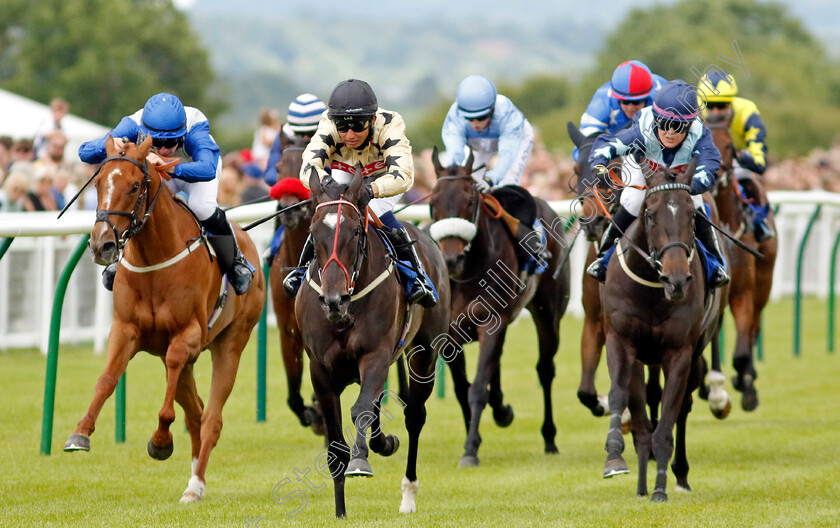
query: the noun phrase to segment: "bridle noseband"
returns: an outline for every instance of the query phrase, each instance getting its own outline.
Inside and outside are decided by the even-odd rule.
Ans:
[[[335,228],[332,253],[327,261],[319,271],[322,278],[327,267],[333,262],[337,264],[345,276],[347,291],[348,295],[352,295],[354,291],[356,281],[360,275],[361,264],[366,252],[367,236],[364,234],[367,226],[363,226],[363,221],[361,213],[356,205],[344,199],[342,193],[337,200],[321,203],[316,206],[316,211],[324,207],[338,205],[336,224]],[[360,218],[359,222],[363,232],[358,241],[358,249],[352,272],[349,272],[346,267],[338,257],[337,252],[341,221],[342,216],[341,211],[343,205],[349,206]]]
[[[473,238],[477,232],[477,228],[482,205],[481,193],[473,187],[474,192],[478,197],[475,201],[475,206],[472,215],[472,220],[468,220],[458,217],[454,217],[462,223],[469,223],[473,228]],[[456,176],[443,176],[438,178],[439,181],[473,180],[472,176],[464,175]],[[467,244],[465,245],[464,250],[465,253],[469,251],[472,241],[472,237],[468,240],[465,240]],[[441,222],[450,221],[454,218],[446,218],[432,223],[432,227],[436,223]],[[430,215],[433,220],[434,218],[434,210],[430,201]],[[436,242],[441,241],[436,239]]]
[[[151,180],[149,174],[149,165],[147,160],[141,163],[134,159],[121,155],[107,157],[101,164],[91,179],[92,180],[98,175],[107,163],[118,160],[128,161],[142,170],[145,184],[142,192],[139,196],[132,211],[100,209],[96,211],[95,223],[104,222],[108,224],[113,231],[118,247],[118,254],[122,254],[125,244],[142,229],[149,218],[164,186],[162,180],[154,197],[150,197]],[[110,215],[125,216],[130,218],[129,226],[120,234],[110,219]],[[145,215],[141,212],[144,197],[145,199]]]
[[[685,251],[687,258],[691,259],[693,251],[687,244],[678,241],[674,242],[669,242],[657,250],[654,246],[650,234],[650,229],[645,228],[645,231],[649,249],[649,255],[642,254],[645,259],[658,274],[662,273],[662,267],[661,259],[665,252],[670,249],[676,247],[681,248]],[[679,183],[669,183],[650,188],[645,195],[645,201],[651,195],[659,192],[677,190],[683,190],[690,193],[692,188],[688,185]],[[646,217],[645,222],[648,222]]]

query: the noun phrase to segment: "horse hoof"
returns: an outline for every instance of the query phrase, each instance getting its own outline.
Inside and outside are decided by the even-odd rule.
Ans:
[[[512,422],[514,418],[514,411],[510,405],[504,405],[498,409],[493,409],[493,417],[496,424],[500,427],[508,427]]]
[[[201,497],[195,493],[190,491],[186,491],[182,496],[179,502],[183,504],[197,502],[201,500]]]
[[[667,502],[668,498],[666,492],[663,490],[655,490],[651,498],[652,503],[653,502]]]
[[[558,448],[557,448],[556,444],[552,443],[550,444],[546,444],[545,449],[545,454],[558,454],[559,452]]]
[[[458,464],[458,468],[478,467],[480,465],[478,457],[473,455],[463,455]]]
[[[80,451],[90,451],[90,441],[89,437],[78,433],[74,433],[70,435],[63,448],[63,450],[67,452]]]
[[[735,389],[739,392],[743,392],[745,387],[743,381],[739,379],[738,375],[734,375],[731,379],[732,384]]]
[[[757,395],[757,391],[754,389],[747,389],[742,394],[742,398],[741,405],[743,410],[749,412],[754,411],[758,407],[759,403],[759,399]]]
[[[344,473],[345,477],[372,477],[374,474],[371,466],[367,460],[363,458],[353,458],[349,463]]]
[[[732,403],[731,399],[728,399],[726,404],[723,409],[717,409],[709,407],[714,417],[721,420],[725,419],[731,413]]]
[[[621,458],[614,458],[616,459],[607,460],[604,469],[603,478],[609,478],[616,475],[631,473],[625,461]]]
[[[397,452],[400,446],[399,438],[395,435],[387,435],[386,440],[388,440],[388,446],[390,446],[390,449],[386,448],[381,454],[383,456],[390,456]]]
[[[169,458],[173,452],[174,448],[174,442],[170,442],[167,446],[158,446],[154,444],[152,439],[150,438],[147,447],[148,454],[153,458],[157,460],[165,460]]]
[[[592,414],[596,417],[600,417],[608,414],[609,410],[609,404],[607,395],[602,395],[597,398],[597,403],[591,410]]]
[[[683,492],[687,493],[692,491],[691,490],[690,486],[687,482],[684,484],[676,484],[675,489],[678,492]]]
[[[313,407],[306,407],[303,413],[303,419],[306,423],[304,425],[312,428],[313,433],[319,436],[326,436],[326,428],[324,422],[323,417],[317,409]]]

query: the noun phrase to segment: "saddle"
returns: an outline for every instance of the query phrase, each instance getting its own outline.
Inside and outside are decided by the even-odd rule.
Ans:
[[[494,200],[499,209],[494,213],[502,220],[508,231],[514,244],[516,253],[520,268],[526,270],[530,273],[540,273],[546,269],[544,265],[540,266],[534,256],[520,242],[531,230],[538,233],[541,247],[545,248],[547,244],[547,236],[543,227],[537,220],[537,204],[530,192],[519,186],[511,185],[494,188],[490,193],[491,199],[485,201],[491,210],[496,208],[493,204]]]

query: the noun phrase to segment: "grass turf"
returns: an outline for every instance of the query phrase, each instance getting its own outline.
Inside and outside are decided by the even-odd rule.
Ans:
[[[673,475],[668,476],[669,503],[659,505],[635,496],[636,458],[629,436],[625,453],[632,475],[601,479],[608,419],[592,417],[577,401],[581,320],[564,319],[553,390],[559,455],[545,456],[540,432],[544,407],[534,366],[537,359],[535,332],[530,321],[521,319],[509,332],[502,362],[502,380],[506,403],[513,405],[517,417],[507,430],[496,427],[489,412],[483,414],[479,469],[456,469],[465,436],[460,411],[448,383],[445,399],[431,398],[420,447],[418,513],[407,516],[397,513],[408,441],[398,405],[392,401],[386,406],[395,416],[394,422],[382,421],[385,432],[399,435],[404,444],[393,457],[369,456],[376,475],[371,479],[348,479],[346,487],[347,518],[340,526],[669,526],[837,526],[840,522],[838,436],[840,353],[826,353],[826,304],[818,300],[804,299],[802,357],[792,357],[792,303],[788,300],[771,305],[765,315],[764,360],[757,364],[760,407],[751,414],[739,409],[739,397],[727,382],[736,406],[725,421],[714,420],[706,403],[696,398],[688,430],[691,493],[676,493]],[[225,426],[208,468],[206,497],[197,505],[177,503],[190,475],[189,439],[176,405],[175,452],[168,461],[158,462],[146,455],[146,444],[156,425],[164,388],[164,368],[158,359],[141,353],[129,365],[127,376],[127,442],[114,443],[114,397],[107,401],[91,439],[91,453],[62,453],[61,447],[88,406],[105,359],[82,347],[61,347],[51,456],[39,455],[46,358],[31,349],[0,353],[0,384],[5,398],[0,417],[0,526],[321,526],[335,523],[332,484],[314,472],[324,444],[300,425],[286,406],[285,380],[276,333],[269,336],[268,421],[255,421],[255,337],[244,355],[237,383],[225,409]],[[210,376],[209,354],[200,358],[195,368],[200,394],[206,399]],[[729,377],[734,329],[728,322],[725,371]],[[342,399],[345,421],[358,390],[351,386]],[[604,361],[596,379],[602,394],[610,387]],[[470,373],[474,372],[477,350],[473,344],[467,350]],[[648,467],[649,490],[653,490],[654,463]],[[308,400],[311,390],[306,374],[303,394]],[[296,478],[305,473],[313,489]]]

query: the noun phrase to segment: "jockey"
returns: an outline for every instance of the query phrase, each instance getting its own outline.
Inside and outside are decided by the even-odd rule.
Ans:
[[[629,124],[638,111],[651,104],[656,93],[666,80],[660,76],[652,73],[645,64],[637,60],[630,60],[621,64],[614,70],[611,80],[597,89],[580,121],[580,132],[585,136],[597,135],[606,132],[613,135]],[[577,161],[578,153],[577,147],[573,153],[573,158]]]
[[[456,97],[447,114],[441,130],[442,140],[453,164],[464,165],[470,149],[474,156],[472,175],[480,192],[489,193],[491,189],[507,186],[518,186],[522,172],[528,161],[534,142],[534,133],[531,125],[510,99],[498,93],[494,83],[485,76],[472,75],[465,78],[458,86]],[[528,241],[532,239],[533,227],[520,222],[519,231],[515,235],[517,243],[533,258],[534,250]],[[536,261],[549,259],[546,250],[542,247],[536,250],[539,256]],[[493,168],[488,170],[486,166],[497,153],[498,158]]]
[[[299,95],[289,104],[287,117],[287,121],[280,130],[271,148],[267,167],[264,173],[264,180],[270,186],[275,184],[277,180],[277,171],[276,166],[282,155],[280,138],[282,134],[294,142],[300,141],[308,143],[316,131],[322,115],[327,106],[315,95],[308,93]]]
[[[364,174],[373,180],[364,184],[365,193],[371,198],[368,205],[387,228],[383,230],[392,242],[398,259],[410,263],[416,276],[408,287],[408,303],[418,303],[427,308],[434,306],[438,299],[434,287],[425,272],[408,233],[392,212],[401,195],[413,185],[413,158],[410,144],[405,134],[405,123],[398,113],[379,108],[375,94],[367,82],[355,78],[338,83],[330,96],[327,113],[320,121],[317,132],[304,152],[300,180],[308,189],[310,172],[314,170],[322,180],[329,174],[338,183],[349,183],[358,164],[362,165]],[[304,278],[307,265],[314,257],[314,246],[310,237],[304,245],[298,268],[289,273],[283,283],[288,296],[295,297]]]
[[[721,160],[719,152],[712,140],[710,131],[697,117],[699,113],[695,88],[681,79],[665,83],[658,92],[651,107],[644,108],[635,115],[631,126],[613,135],[604,134],[596,139],[589,160],[595,173],[606,175],[608,162],[618,156],[625,155],[622,176],[624,186],[620,199],[620,206],[612,216],[612,220],[602,239],[597,258],[586,271],[590,275],[603,283],[606,276],[605,254],[622,235],[639,214],[646,192],[639,187],[646,185],[645,172],[666,167],[684,169],[694,155],[699,157],[691,185],[692,198],[698,214],[705,214],[702,194],[713,187]],[[713,273],[710,286],[716,288],[728,283],[730,279],[725,268],[725,259],[709,222],[699,221],[695,223],[696,236],[709,252],[713,254],[721,264]]]
[[[755,104],[751,101],[737,96],[738,88],[733,77],[719,70],[713,70],[704,76],[699,83],[698,90],[699,104],[702,108],[702,118],[711,123],[730,120],[730,130],[737,155],[734,161],[734,174],[748,199],[755,205],[753,225],[755,238],[758,243],[775,236],[773,229],[766,223],[766,217],[769,210],[769,204],[762,204],[761,196],[752,174],[762,175],[767,167],[767,156],[765,140],[766,130]]]
[[[209,123],[202,112],[192,107],[185,107],[176,96],[166,93],[161,93],[151,97],[142,109],[131,115],[123,118],[118,125],[103,138],[86,142],[79,148],[79,157],[84,163],[100,163],[107,157],[105,145],[108,135],[112,137],[115,146],[120,150],[124,149],[127,142],[139,144],[149,136],[153,138],[152,149],[146,159],[153,165],[164,164],[163,158],[180,158],[181,162],[168,170],[173,179],[164,182],[173,193],[184,192],[188,194],[188,205],[206,230],[213,236],[219,237],[233,246],[235,255],[232,269],[227,272],[228,278],[238,296],[248,291],[255,269],[241,254],[236,238],[223,210],[217,204],[219,177],[222,167],[219,148],[210,134]],[[103,282],[110,291],[118,263],[107,266],[103,273]]]

